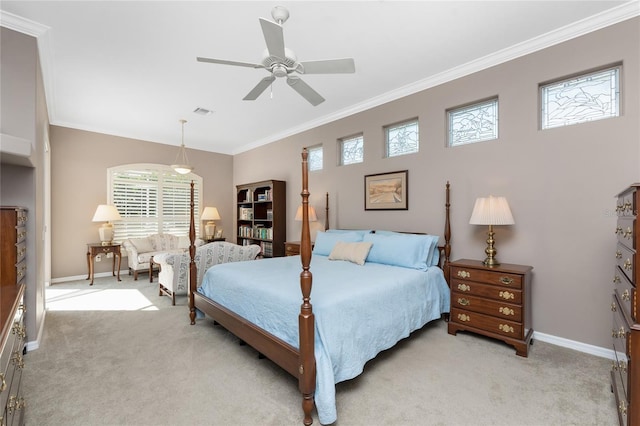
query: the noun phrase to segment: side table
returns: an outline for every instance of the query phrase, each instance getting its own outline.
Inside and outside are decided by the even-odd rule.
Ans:
[[[117,243],[113,243],[104,245],[101,243],[87,243],[87,257],[88,275],[87,280],[91,279],[90,285],[93,285],[94,279],[94,269],[95,257],[100,254],[104,254],[113,253],[112,275],[116,277],[116,257],[117,259],[117,280],[121,281],[119,274],[121,263],[121,244]]]
[[[448,327],[448,333],[454,335],[461,329],[501,340],[515,348],[517,355],[527,357],[533,333],[531,315],[531,272],[533,268],[527,265],[503,264],[492,267],[485,266],[482,261],[462,259],[450,263],[451,312]]]

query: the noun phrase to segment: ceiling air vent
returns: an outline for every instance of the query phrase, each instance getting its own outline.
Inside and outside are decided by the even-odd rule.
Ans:
[[[197,114],[205,116],[213,113],[213,111],[201,107],[197,107],[193,112]]]

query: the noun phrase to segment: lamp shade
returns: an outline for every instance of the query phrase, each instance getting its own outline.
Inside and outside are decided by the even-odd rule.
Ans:
[[[308,206],[308,210],[309,220],[310,222],[314,222],[317,221],[317,218],[315,210],[312,206]],[[294,220],[297,221],[302,221],[303,217],[302,205],[300,205],[297,210],[296,215]]]
[[[208,221],[220,220],[221,218],[218,211],[216,207],[205,207],[202,214],[201,219],[203,221],[207,220]]]
[[[511,225],[515,223],[507,201],[505,197],[498,197],[488,196],[490,197],[477,198],[474,207],[469,223],[475,225]]]
[[[106,222],[118,220],[121,220],[121,217],[116,207],[112,205],[103,204],[98,206],[93,217],[92,222]]]

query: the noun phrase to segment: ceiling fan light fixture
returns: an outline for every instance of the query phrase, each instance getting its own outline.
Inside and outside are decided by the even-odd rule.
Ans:
[[[187,174],[191,172],[195,167],[189,165],[189,163],[184,143],[184,125],[186,122],[186,120],[182,119],[178,121],[180,121],[182,126],[182,134],[181,145],[175,160],[171,167],[173,170],[180,174]]]

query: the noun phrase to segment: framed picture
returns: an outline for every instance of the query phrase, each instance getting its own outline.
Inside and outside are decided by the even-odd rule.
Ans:
[[[408,210],[408,170],[394,172],[375,174],[365,176],[365,210]]]
[[[215,238],[222,238],[223,236],[223,229],[219,229],[217,230],[216,230],[215,234]]]

